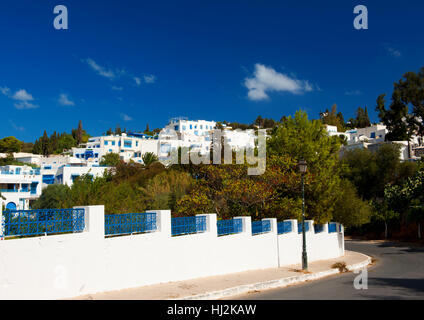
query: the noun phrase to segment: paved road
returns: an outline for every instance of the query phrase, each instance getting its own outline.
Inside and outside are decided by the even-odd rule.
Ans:
[[[271,290],[244,295],[236,298],[248,300],[252,299],[259,300],[263,299],[272,300],[309,299],[321,299],[332,300],[343,299],[347,300],[356,299],[424,299],[424,248],[411,247],[405,244],[383,242],[377,243],[346,240],[345,249],[363,253],[377,259],[376,264],[368,269],[368,290],[356,290],[353,285],[353,281],[357,274],[351,273],[333,276],[316,281],[291,287]]]

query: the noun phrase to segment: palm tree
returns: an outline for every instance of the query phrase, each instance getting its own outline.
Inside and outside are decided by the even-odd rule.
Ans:
[[[142,157],[143,162],[145,167],[149,167],[152,164],[158,161],[158,158],[154,153],[150,152],[146,152]]]

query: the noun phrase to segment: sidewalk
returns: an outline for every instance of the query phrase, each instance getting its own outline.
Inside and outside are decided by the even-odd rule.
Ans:
[[[279,268],[275,268],[251,271],[176,282],[153,285],[129,289],[86,295],[74,298],[80,300],[157,300],[180,299],[217,299],[234,296],[256,290],[261,290],[287,286],[307,281],[314,280],[339,273],[339,269],[332,269],[331,266],[337,262],[345,262],[350,271],[361,269],[371,263],[371,258],[360,253],[349,251],[345,251],[345,256],[339,258],[314,262],[309,264],[309,273],[304,273],[296,270],[302,269],[300,265],[296,265]]]

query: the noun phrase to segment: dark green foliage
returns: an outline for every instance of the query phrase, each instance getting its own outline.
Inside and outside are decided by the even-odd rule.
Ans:
[[[144,154],[143,155],[142,157],[143,163],[146,167],[148,167],[154,163],[158,161],[158,158],[154,153],[150,152],[148,152]]]
[[[338,105],[334,104],[331,109],[331,113],[327,108],[325,112],[326,113],[321,114],[321,120],[323,124],[331,125],[333,126],[337,126],[337,128],[338,132],[342,132],[345,131],[345,125],[343,116],[341,112],[337,113],[337,106]]]
[[[8,137],[7,137],[0,140],[0,153],[7,153],[20,152],[22,148],[23,143],[16,138],[12,136]]]
[[[424,123],[418,119],[424,119],[424,66],[418,73],[410,72],[404,73],[403,78],[394,84],[394,88],[391,99],[391,103],[388,109],[385,106],[385,94],[380,95],[377,100],[377,105],[376,110],[378,111],[380,120],[386,125],[390,133],[385,138],[390,141],[409,141],[411,137],[414,133],[420,136],[424,136]]]
[[[367,149],[356,149],[345,152],[341,160],[342,165],[344,169],[342,176],[348,179],[354,184],[358,191],[359,196],[365,199],[369,200],[377,198],[382,198],[384,195],[384,189],[387,184],[395,184],[405,178],[405,174],[409,174],[413,169],[413,165],[401,162],[399,158],[399,146],[395,144],[385,143],[380,146],[377,151],[373,152]]]
[[[55,154],[60,154],[65,151],[69,150],[73,147],[77,147],[80,143],[84,143],[88,141],[89,136],[86,131],[82,129],[82,124],[80,120],[79,124],[78,129],[73,129],[71,134],[65,133],[59,134],[55,131],[49,138],[46,131],[44,131],[43,136],[36,140],[31,151],[36,154],[46,155]]]
[[[102,166],[107,166],[116,167],[121,160],[119,154],[115,153],[107,153],[107,154],[103,156],[99,164]]]

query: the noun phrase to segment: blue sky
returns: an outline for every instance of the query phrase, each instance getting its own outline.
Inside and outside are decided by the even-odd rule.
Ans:
[[[70,131],[82,119],[84,128],[92,135],[98,135],[117,125],[133,130],[144,130],[148,122],[150,128],[163,127],[172,116],[186,116],[191,119],[222,120],[250,123],[259,115],[279,119],[284,115],[290,115],[300,108],[306,110],[311,118],[317,118],[319,113],[335,103],[347,119],[354,116],[357,106],[368,106],[372,122],[378,120],[374,111],[377,95],[391,92],[393,83],[407,71],[418,71],[424,64],[424,2],[408,0],[402,1],[281,1],[147,1],[125,0],[118,1],[2,0],[0,15],[1,48],[0,53],[0,107],[2,111],[0,137],[12,135],[26,141],[33,141],[43,133]],[[353,29],[353,8],[359,4],[367,5],[369,13],[369,30]],[[60,4],[68,6],[69,30],[55,30],[53,8]]]

